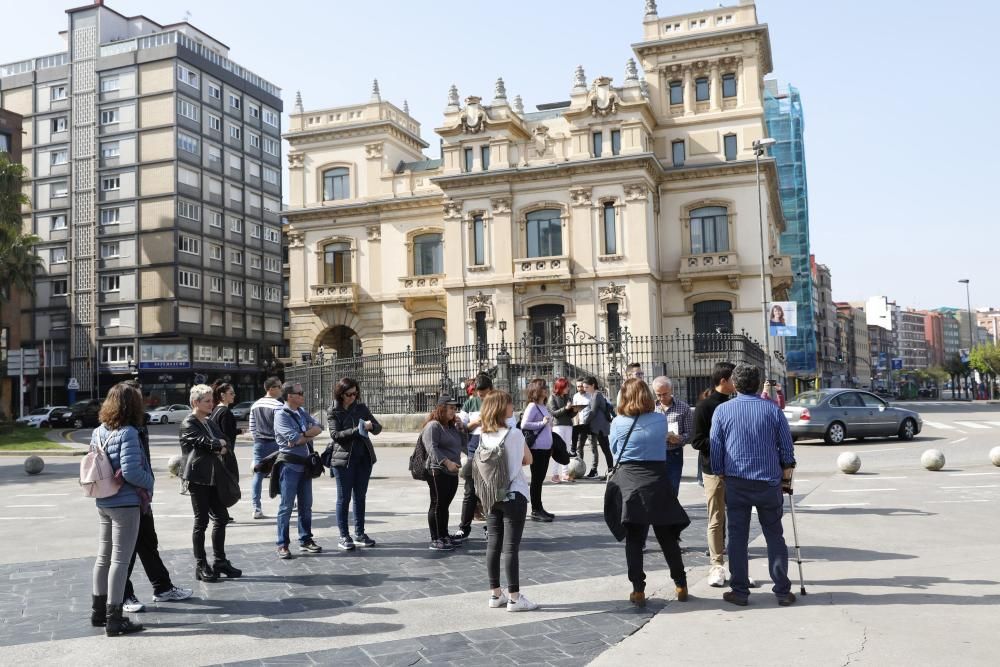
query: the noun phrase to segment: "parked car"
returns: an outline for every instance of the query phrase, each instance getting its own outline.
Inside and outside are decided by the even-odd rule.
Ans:
[[[902,440],[910,440],[923,429],[920,414],[912,410],[894,407],[881,398],[869,392],[850,389],[823,389],[801,393],[785,406],[784,412],[794,439],[821,438],[828,444],[839,445],[847,438],[886,437],[897,436]]]
[[[49,417],[49,424],[54,427],[62,427],[81,428],[96,427],[99,423],[99,414],[102,402],[98,399],[84,399],[63,410],[54,410]]]
[[[172,404],[163,406],[147,412],[148,424],[155,424],[179,423],[191,413],[191,407],[181,404]]]
[[[35,428],[48,427],[51,425],[50,418],[51,413],[55,411],[63,411],[68,410],[68,406],[52,406],[34,409],[28,414],[23,417],[17,419],[15,423]]]
[[[252,401],[246,401],[237,404],[231,407],[230,411],[237,421],[241,421],[249,419],[250,410],[254,402]]]

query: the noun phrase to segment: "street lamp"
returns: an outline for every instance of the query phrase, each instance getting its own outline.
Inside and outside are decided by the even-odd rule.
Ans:
[[[969,349],[970,353],[975,344],[974,326],[972,316],[970,290],[970,279],[959,279],[959,283],[965,284],[967,295],[967,309],[969,321],[970,344]]]
[[[501,349],[506,351],[505,338],[505,332],[507,328],[507,324],[506,320],[502,319],[498,323],[501,334]]]
[[[758,212],[760,239],[760,275],[762,299],[761,306],[766,365],[765,372],[765,380],[771,380],[771,360],[768,303],[768,298],[765,279],[767,256],[765,252],[765,231],[762,200],[762,194],[760,172],[760,157],[764,155],[766,149],[776,144],[776,140],[772,138],[765,138],[752,141],[752,146],[754,151],[756,179],[758,194]],[[775,398],[775,392],[773,384],[767,383],[770,398]]]
[[[138,381],[139,372],[137,365],[132,357],[128,357],[127,362],[129,371],[132,376],[133,380]]]

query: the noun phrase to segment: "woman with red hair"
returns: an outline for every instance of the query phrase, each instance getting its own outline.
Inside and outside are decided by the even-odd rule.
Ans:
[[[547,400],[547,407],[554,420],[552,429],[554,434],[560,436],[568,449],[572,441],[573,417],[578,409],[572,405],[571,385],[568,379],[564,377],[560,377],[555,381],[552,393]],[[568,466],[558,464],[553,459],[550,467],[551,481],[555,483],[562,481],[574,481],[568,475]]]

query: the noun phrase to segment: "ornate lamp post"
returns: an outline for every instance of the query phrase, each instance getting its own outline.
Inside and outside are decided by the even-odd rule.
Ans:
[[[765,138],[753,141],[752,145],[755,157],[756,178],[758,194],[758,209],[760,240],[760,273],[762,300],[763,337],[765,345],[766,373],[765,380],[771,380],[771,359],[767,288],[765,281],[765,276],[767,257],[765,250],[765,229],[763,213],[760,173],[760,157],[764,155],[766,148],[773,146],[777,141],[773,138]],[[769,393],[771,398],[775,397],[773,385],[770,385]]]

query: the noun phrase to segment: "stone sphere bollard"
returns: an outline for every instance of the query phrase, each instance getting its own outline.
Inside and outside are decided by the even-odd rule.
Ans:
[[[921,463],[927,470],[936,471],[941,470],[945,464],[945,456],[940,450],[930,449],[924,452],[921,457]]]
[[[843,472],[847,474],[853,474],[859,471],[861,467],[861,459],[855,452],[844,452],[838,457],[837,462],[838,468]]]
[[[44,462],[42,458],[36,455],[31,455],[25,459],[24,464],[25,472],[30,475],[36,475],[42,472],[44,468]]]
[[[990,452],[990,458],[992,463],[996,466],[1000,466],[1000,446],[993,448]]]
[[[583,478],[586,473],[586,465],[581,459],[573,457],[567,467],[567,475],[572,479],[578,479]]]
[[[183,459],[181,455],[177,454],[170,457],[168,461],[167,468],[170,476],[175,477],[179,476],[181,472],[181,468]]]

